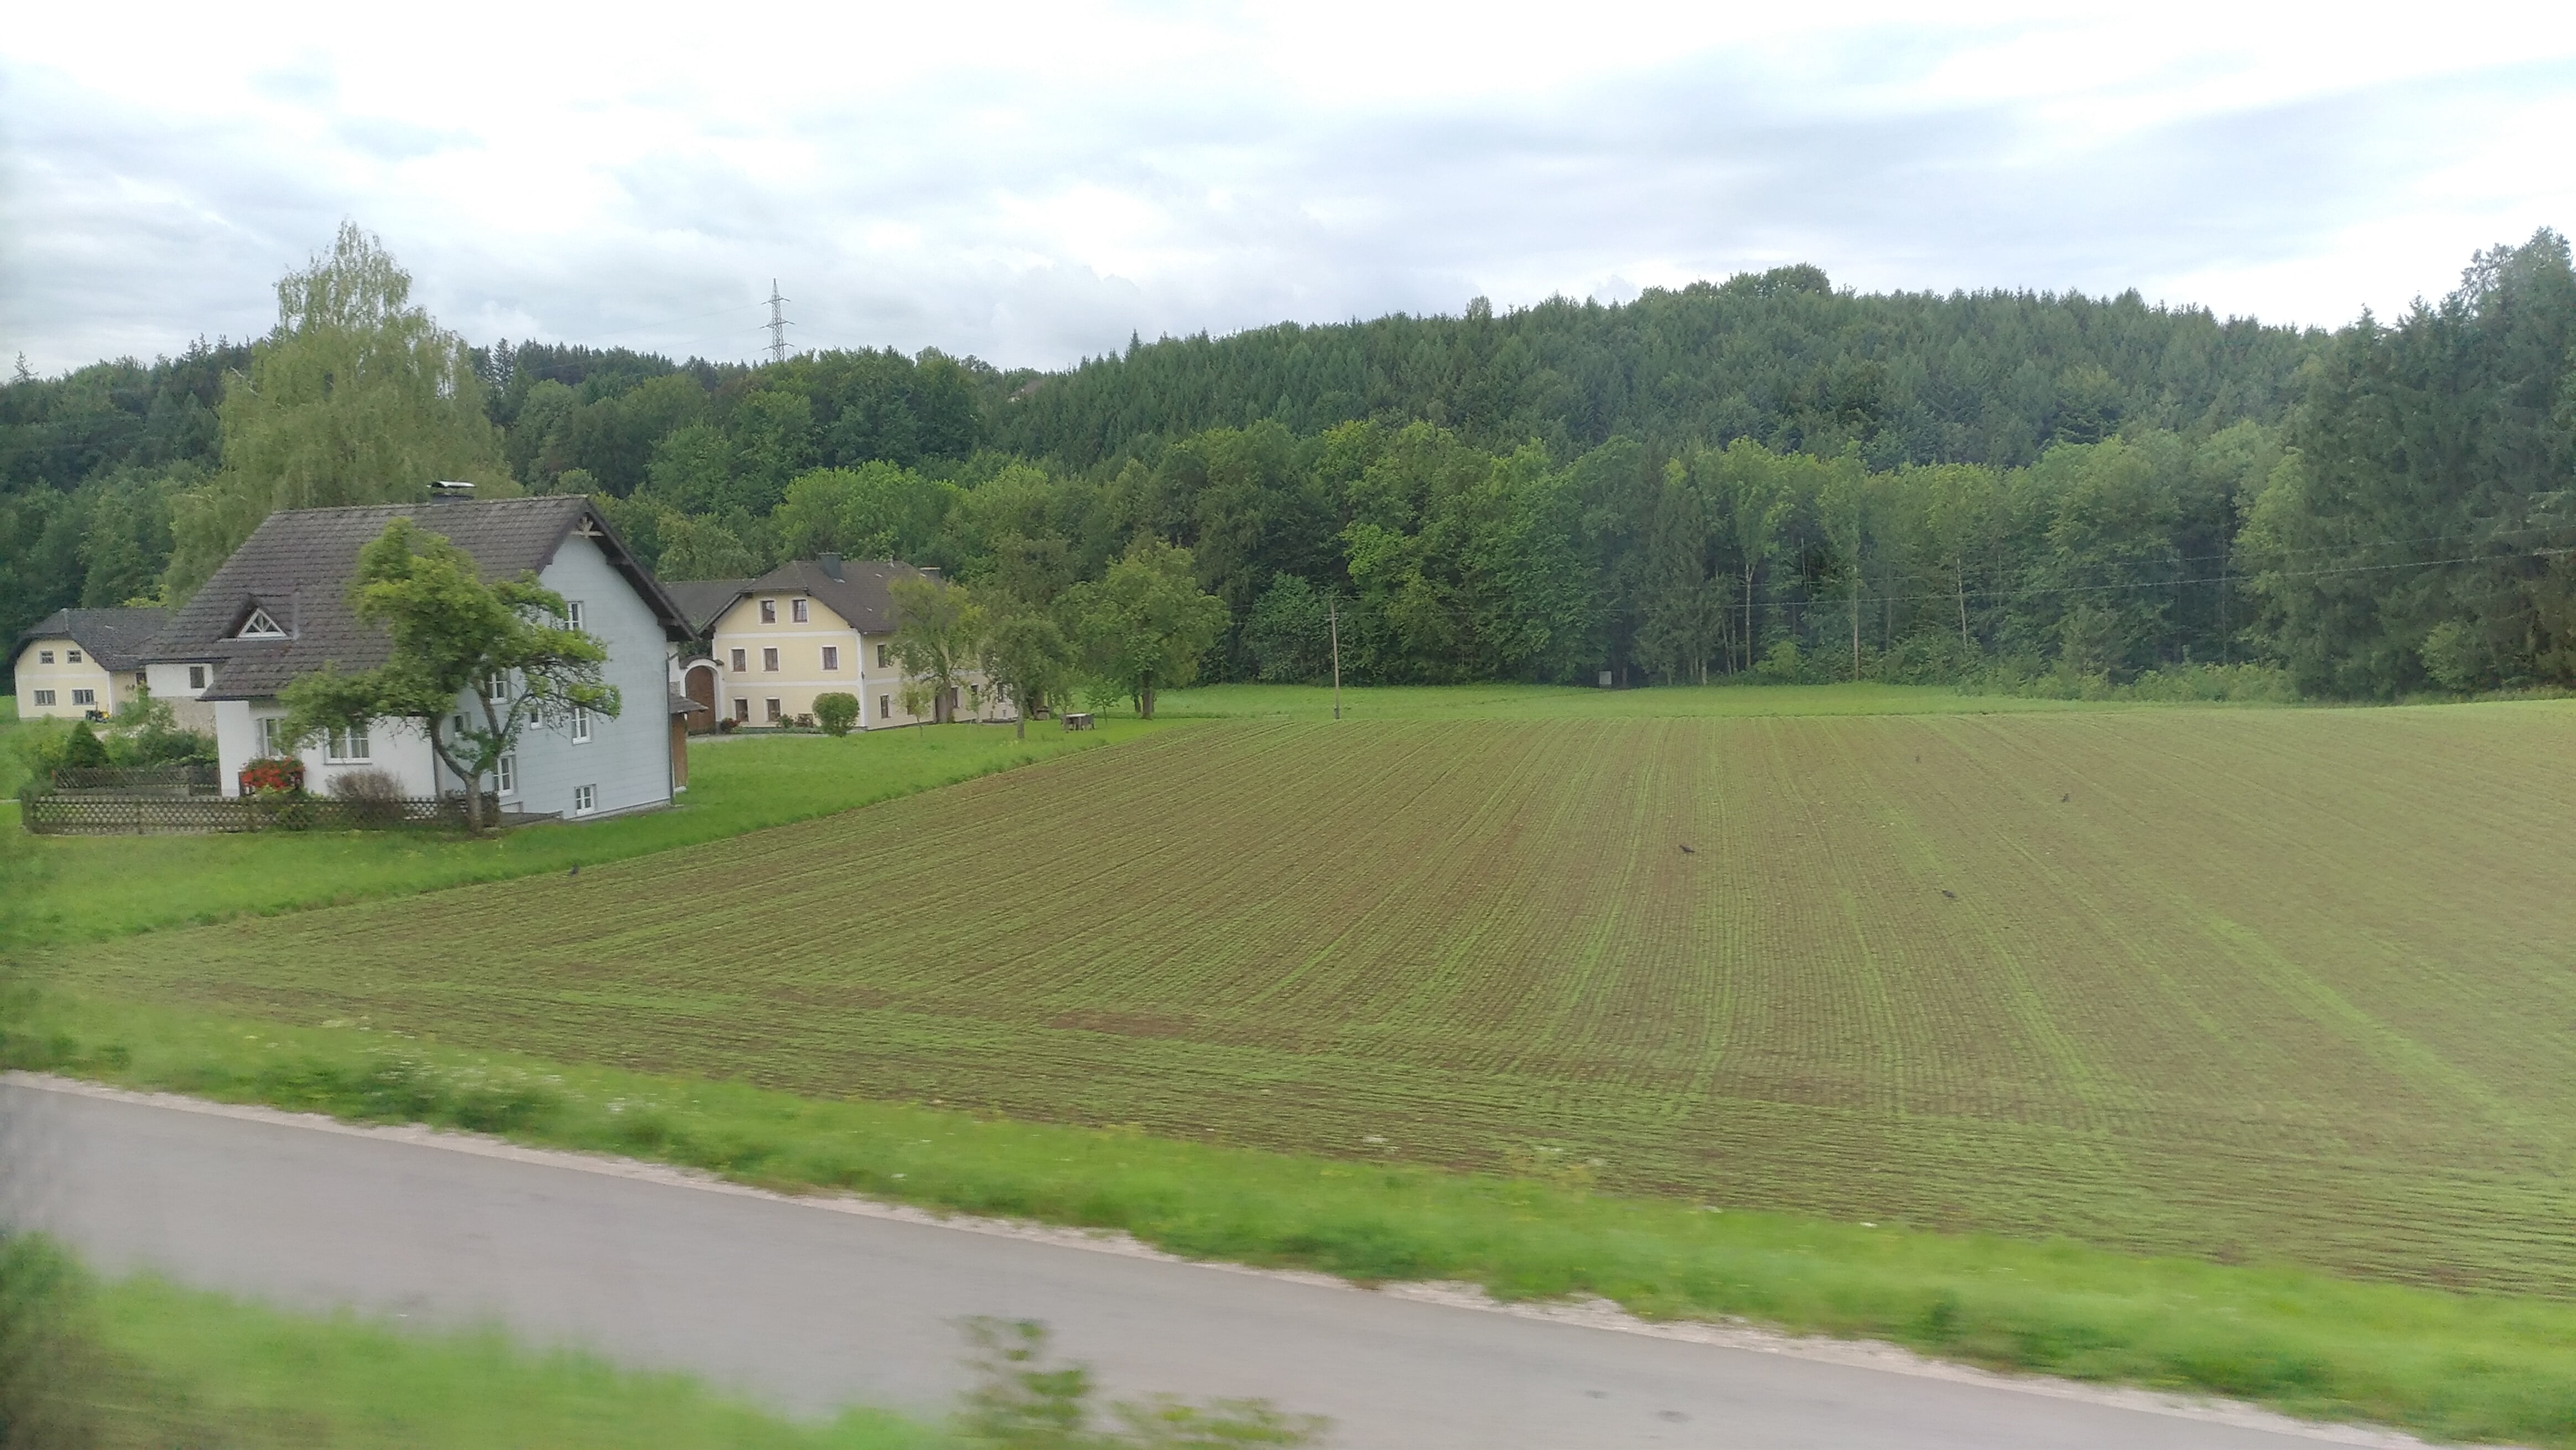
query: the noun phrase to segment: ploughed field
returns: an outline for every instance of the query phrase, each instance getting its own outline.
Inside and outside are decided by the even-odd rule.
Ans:
[[[2159,710],[1905,717],[1216,722],[843,815],[559,875],[87,947],[73,969],[91,988],[313,1023],[340,1019],[472,1045],[746,1079],[812,1094],[900,1097],[1294,1150],[1581,1174],[1620,1191],[2218,1257],[2292,1259],[2349,1273],[2562,1296],[2576,1284],[2576,708],[2549,703],[2376,710]]]

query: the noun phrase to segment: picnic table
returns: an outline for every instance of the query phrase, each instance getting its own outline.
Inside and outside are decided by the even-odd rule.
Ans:
[[[1086,712],[1067,712],[1061,716],[1064,731],[1090,730],[1094,728],[1093,714]]]

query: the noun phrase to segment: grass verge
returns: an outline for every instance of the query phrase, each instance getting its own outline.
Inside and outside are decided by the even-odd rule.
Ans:
[[[775,1188],[857,1191],[943,1209],[1121,1230],[1184,1256],[1332,1271],[1364,1282],[1428,1278],[1471,1280],[1508,1299],[1599,1293],[1651,1318],[1744,1318],[1796,1332],[1875,1338],[1987,1366],[2244,1398],[2304,1417],[2388,1422],[2440,1438],[2576,1447],[2576,1304],[2345,1281],[2298,1268],[2127,1257],[2078,1245],[1931,1233],[1592,1194],[1573,1172],[1536,1159],[1516,1178],[1348,1162],[974,1116],[927,1106],[809,1099],[737,1085],[578,1067],[349,1030],[309,1029],[50,993],[24,1001],[0,1047],[4,1065],[375,1122],[416,1122],[500,1134],[521,1142],[649,1157]]]
[[[293,1314],[140,1276],[102,1284],[35,1239],[0,1241],[0,1268],[16,1319],[43,1315],[40,1339],[12,1336],[35,1383],[8,1386],[10,1443],[77,1445],[103,1450],[183,1445],[202,1450],[257,1446],[400,1447],[412,1450],[498,1446],[661,1447],[667,1450],[936,1450],[957,1443],[942,1431],[892,1413],[851,1408],[826,1423],[796,1423],[716,1393],[684,1375],[624,1370],[576,1350],[532,1350],[491,1329],[441,1333],[402,1331],[345,1313],[324,1317]]]
[[[856,734],[838,739],[816,735],[716,738],[692,742],[692,787],[673,808],[591,823],[539,825],[486,839],[416,832],[268,832],[246,835],[30,838],[17,828],[14,797],[0,809],[0,865],[18,895],[17,940],[32,946],[101,939],[167,926],[206,923],[506,879],[631,857],[830,814],[1167,729],[1165,723],[1112,718],[1090,733],[1068,734],[1043,723],[1020,742],[1007,726],[961,725]],[[10,773],[10,738],[0,733],[0,778]]]

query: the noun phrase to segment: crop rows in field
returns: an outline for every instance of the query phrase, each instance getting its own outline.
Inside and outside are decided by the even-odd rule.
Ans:
[[[2352,1273],[2576,1293],[2576,904],[2567,891],[2576,710],[2520,706],[2423,710],[1213,725],[818,822],[555,877],[136,940],[101,950],[83,969],[98,985],[307,1021],[354,1017],[455,1042],[736,1077],[813,1093],[912,1097],[1274,1147],[1495,1167],[1534,1144],[1601,1161],[1605,1184],[1714,1202],[2082,1239],[2143,1250],[2293,1258]]]

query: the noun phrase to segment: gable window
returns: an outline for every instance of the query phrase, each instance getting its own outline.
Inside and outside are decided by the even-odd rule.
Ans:
[[[515,752],[499,756],[496,767],[497,793],[506,796],[515,794],[517,789]]]
[[[805,598],[800,597],[791,601],[791,617],[793,622],[802,623],[810,622],[809,601]]]
[[[334,729],[329,732],[326,755],[328,761],[334,763],[362,762],[371,759],[371,742],[364,726],[349,730]]]
[[[730,651],[730,666],[733,671],[742,672],[747,669],[745,649],[735,648]]]
[[[55,663],[55,652],[50,650],[40,650],[38,654],[38,664],[51,666]]]
[[[741,723],[748,723],[750,718],[750,701],[746,698],[739,698],[734,701],[734,718]]]
[[[76,688],[71,690],[71,703],[75,706],[93,706],[96,702],[96,690],[88,688]]]
[[[765,701],[765,718],[768,723],[775,724],[780,722],[782,718],[781,700],[776,698],[770,698]]]
[[[581,632],[586,626],[586,612],[584,602],[579,600],[566,601],[568,628]]]
[[[587,707],[574,706],[571,719],[571,739],[574,744],[590,743],[592,737],[592,713]]]
[[[71,649],[66,652],[66,663],[73,664],[83,663],[83,653],[77,649]]]
[[[777,622],[776,599],[764,599],[759,602],[760,622],[764,624],[773,624]]]
[[[891,700],[891,695],[879,695],[879,715],[881,723],[892,719]]]
[[[596,785],[585,784],[575,787],[573,794],[573,814],[584,815],[592,813],[596,810]]]
[[[263,717],[257,723],[262,757],[279,758],[285,754],[284,744],[279,731],[280,721],[279,717]]]
[[[275,638],[284,636],[285,632],[263,608],[254,608],[236,633],[238,638]]]
[[[53,707],[56,703],[56,692],[48,689],[33,690],[33,705],[40,707]]]
[[[876,659],[877,667],[881,669],[889,668],[891,663],[889,646],[882,643],[876,646]]]
[[[188,687],[192,690],[203,690],[207,683],[207,667],[203,665],[190,665],[188,669]]]
[[[487,676],[484,686],[484,694],[487,702],[498,704],[506,702],[506,683],[505,672],[495,672]]]
[[[764,672],[776,672],[780,669],[779,650],[775,647],[762,649],[763,667]]]
[[[840,669],[839,658],[839,649],[835,646],[824,646],[822,650],[822,668],[827,672],[836,672]]]

